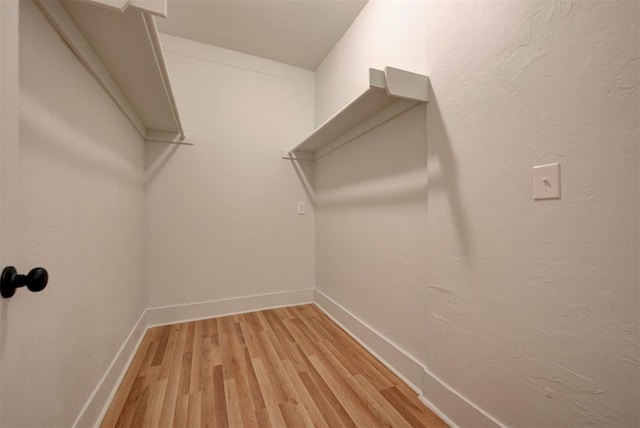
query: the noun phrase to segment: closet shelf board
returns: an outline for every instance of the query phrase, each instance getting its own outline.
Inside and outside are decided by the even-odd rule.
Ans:
[[[185,144],[185,137],[170,83],[155,21],[154,15],[163,16],[167,0],[156,0],[145,2],[138,0],[92,0],[88,1],[66,0],[36,0],[37,4],[52,25],[109,95],[145,140]],[[144,4],[150,7],[144,8],[136,4]]]
[[[300,143],[287,151],[283,151],[282,157],[288,159],[313,160],[321,157],[409,109],[419,103],[427,103],[428,99],[429,78],[426,76],[391,67],[385,67],[384,70],[369,69],[369,88],[357,97],[319,127]]]

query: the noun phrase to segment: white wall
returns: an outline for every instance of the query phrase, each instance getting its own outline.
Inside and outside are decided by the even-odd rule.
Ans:
[[[351,74],[371,66],[400,65],[430,75],[434,97],[426,109],[426,140],[419,134],[425,118],[416,108],[316,162],[317,271],[318,288],[409,353],[460,394],[503,423],[514,426],[638,426],[638,93],[638,2],[425,2],[422,18],[397,21],[396,14],[375,12],[387,8],[420,8],[413,2],[371,2],[316,73],[316,120],[322,121],[365,86],[365,77]],[[531,166],[556,161],[562,162],[562,201],[532,201]],[[425,38],[408,44],[406,35],[423,33]],[[383,33],[385,45],[374,43]]]
[[[316,254],[317,288],[344,306],[422,362],[426,356],[420,333],[425,330],[426,314],[424,307],[428,291],[424,288],[427,271],[427,155],[424,106],[418,106],[316,161]],[[420,2],[370,1],[344,36],[316,71],[316,122],[321,122],[368,87],[368,68],[382,68],[387,65],[425,74],[425,4]]]
[[[509,425],[556,426],[638,426],[638,188],[638,2],[540,2],[428,4],[427,56],[435,100],[428,111],[429,180],[429,283],[433,285],[428,310],[432,316],[426,337],[438,345],[429,347],[429,365],[468,397]],[[531,166],[557,161],[562,165],[562,201],[532,201]]]
[[[13,186],[19,186],[21,227],[18,259],[8,260],[24,273],[34,266],[45,266],[51,275],[48,288],[37,295],[21,288],[12,299],[3,301],[3,365],[2,426],[71,426],[144,308],[143,210],[144,170],[143,143],[119,110],[55,32],[31,1],[20,1],[20,175],[14,177]]]
[[[316,86],[315,99],[315,121],[317,126],[322,123],[368,87],[368,68],[383,69],[386,65],[424,74],[426,65],[425,58],[426,29],[424,20],[426,3],[422,1],[404,0],[369,0],[353,24],[316,70],[315,79]]]
[[[313,73],[308,71],[218,48],[169,36],[163,36],[162,40],[174,92],[188,138],[195,146],[171,146],[151,143],[147,149],[147,281],[150,306],[176,305],[273,292],[312,288],[314,283],[314,215],[306,192],[292,163],[280,159],[280,149],[292,146],[313,127]],[[296,215],[296,201],[306,201],[310,212],[305,216]]]

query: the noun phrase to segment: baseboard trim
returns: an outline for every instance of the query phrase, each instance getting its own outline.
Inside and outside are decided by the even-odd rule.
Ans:
[[[97,426],[103,418],[105,413],[117,390],[142,340],[147,329],[145,317],[147,311],[143,311],[127,337],[118,351],[104,375],[85,404],[73,425],[74,428]]]
[[[487,428],[504,427],[506,426],[460,394],[454,389],[434,374],[427,368],[425,368],[423,381],[422,392],[420,399],[424,404],[433,409],[438,409],[437,414],[446,422],[451,426],[462,427]]]
[[[314,296],[314,289],[303,289],[231,298],[188,304],[147,308],[146,313],[147,327],[178,323],[255,311],[281,307],[312,303]]]
[[[303,289],[216,300],[212,301],[181,305],[147,308],[138,319],[104,375],[85,404],[73,425],[74,428],[97,427],[103,419],[114,396],[147,330],[151,327],[235,314],[303,304],[312,303],[314,298],[314,289]]]
[[[316,289],[314,303],[353,338],[375,356],[406,383],[417,393],[421,393],[423,367],[418,361],[360,319],[321,291]]]
[[[493,417],[468,400],[430,371],[412,356],[318,289],[303,289],[225,299],[181,305],[147,308],[141,315],[120,348],[109,367],[76,419],[72,427],[78,428],[98,426],[102,420],[148,328],[155,326],[177,323],[282,307],[313,303],[415,391],[422,402],[451,426],[496,427],[504,426]]]
[[[406,383],[418,394],[421,401],[449,425],[453,427],[463,426],[482,427],[499,427],[504,426],[494,418],[472,403],[432,373],[412,356],[321,291],[316,289],[314,293],[314,303],[351,336],[375,356]]]

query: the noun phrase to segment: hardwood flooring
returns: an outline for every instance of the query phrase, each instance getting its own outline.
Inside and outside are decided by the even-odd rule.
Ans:
[[[349,336],[314,305],[303,305],[152,328],[146,334],[102,423],[102,427],[126,426],[223,427],[372,427],[383,426],[406,427],[446,427],[445,423],[422,404],[412,390]]]

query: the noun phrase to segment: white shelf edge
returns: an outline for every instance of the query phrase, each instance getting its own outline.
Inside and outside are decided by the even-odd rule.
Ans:
[[[101,85],[129,120],[141,136],[146,137],[146,128],[110,74],[96,55],[91,47],[59,1],[35,0],[36,5],[41,9],[45,16],[87,69]]]
[[[105,66],[95,53],[93,49],[62,5],[59,0],[34,0],[37,5],[54,28],[76,55],[82,63],[112,99],[145,141],[159,141],[167,143],[185,143],[185,134],[179,117],[176,103],[172,92],[156,25],[152,17],[143,11],[139,12],[144,16],[145,29],[156,60],[156,66],[163,82],[164,94],[170,106],[174,120],[173,125],[179,130],[176,134],[147,128]],[[103,2],[102,7],[108,7]],[[90,0],[90,3],[99,3]]]
[[[166,97],[169,101],[175,123],[182,139],[184,139],[185,135],[179,115],[176,102],[173,93],[171,86],[167,68],[158,31],[155,20],[151,15],[144,14],[145,23],[147,27],[147,33],[153,48],[157,66],[161,74]]]
[[[167,18],[167,0],[81,0],[85,2],[93,4],[97,6],[102,7],[119,12],[123,12],[130,6],[140,10],[163,18]]]
[[[365,121],[360,123],[338,137],[332,140],[313,152],[314,160],[322,157],[344,145],[354,140],[360,136],[383,124],[418,104],[418,102],[404,99],[399,99],[394,102]]]
[[[123,12],[127,9],[130,4],[130,0],[80,0],[89,3],[112,10],[119,12]]]
[[[429,102],[429,80],[427,76],[391,67],[385,67],[384,70],[369,69],[369,88],[345,106],[338,112],[313,131],[307,138],[289,150],[283,150],[281,157],[285,159],[318,159],[323,156],[404,112],[417,104]]]
[[[281,159],[298,160],[311,160],[311,161],[315,160],[314,153],[305,151],[298,151],[292,152],[287,149],[281,149]]]
[[[185,137],[180,133],[169,132],[161,131],[147,130],[147,131],[144,137],[144,141],[162,142],[166,143],[185,144],[194,145],[191,143],[186,143]]]

